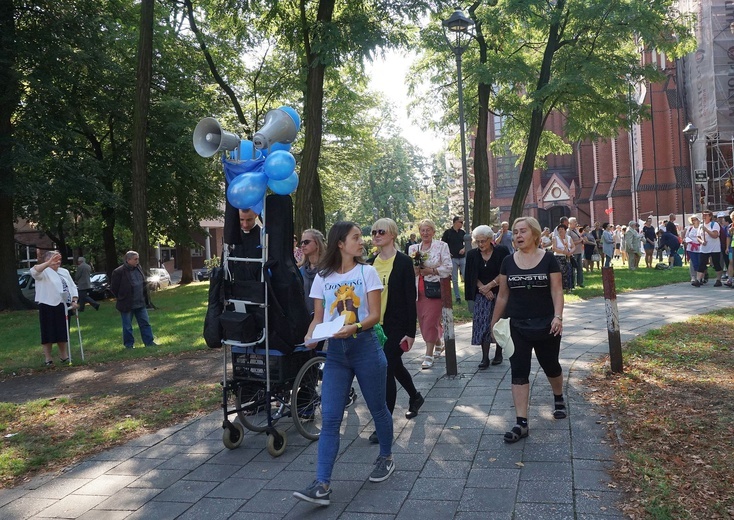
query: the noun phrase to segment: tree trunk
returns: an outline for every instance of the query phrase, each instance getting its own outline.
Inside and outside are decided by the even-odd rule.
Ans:
[[[490,85],[479,83],[478,90],[479,105],[478,110],[478,119],[474,149],[474,173],[475,187],[472,223],[473,228],[481,224],[491,225],[491,198],[489,176],[488,141],[488,118],[489,114],[488,107],[489,101]]]
[[[193,274],[191,250],[190,246],[183,245],[178,248],[180,250],[179,267],[182,272],[181,280],[180,281],[180,285],[185,285],[193,282]]]
[[[150,267],[149,260],[149,252],[147,192],[147,148],[146,143],[152,69],[152,48],[154,9],[154,0],[142,0],[141,5],[140,31],[138,49],[138,60],[133,119],[132,158],[132,195],[133,249],[138,252],[144,272]]]
[[[19,94],[19,87],[14,68],[16,62],[14,12],[13,2],[0,2],[0,310],[19,309],[27,308],[23,301],[16,271],[14,215],[14,201],[15,173],[11,158],[13,149],[13,135],[12,116],[18,106]]]
[[[472,220],[472,229],[481,224],[491,225],[491,199],[489,175],[488,140],[489,99],[492,85],[485,83],[478,83],[478,118],[475,141],[473,149],[474,153],[474,177],[475,187]],[[486,64],[488,60],[488,46],[483,33],[482,20],[477,18],[475,11],[483,2],[475,1],[468,9],[469,15],[475,23],[476,39],[479,47],[480,55],[479,60],[481,64]]]
[[[312,50],[310,36],[308,32],[309,27],[302,27],[308,67],[306,82],[305,103],[305,136],[299,183],[296,196],[294,231],[298,235],[304,230],[312,227],[325,231],[325,220],[324,207],[318,172],[318,167],[323,129],[323,103],[325,66],[322,62],[318,51]],[[332,21],[335,0],[321,0],[318,9],[316,24]]]
[[[523,215],[525,203],[532,181],[536,156],[546,119],[545,108],[547,97],[538,97],[533,106],[528,136],[528,143],[511,209],[510,218],[511,225],[514,220]],[[549,34],[542,62],[538,81],[535,92],[537,94],[550,82],[553,57],[559,48],[562,16],[554,16],[549,29]],[[564,12],[566,0],[558,0],[553,10],[560,14]]]

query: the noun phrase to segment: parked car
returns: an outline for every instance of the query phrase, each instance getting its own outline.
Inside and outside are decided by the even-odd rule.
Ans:
[[[167,287],[172,284],[171,278],[168,272],[163,268],[151,268],[149,272],[150,273],[147,281],[149,289],[154,291],[163,288]]]
[[[31,275],[29,269],[18,269],[17,272],[18,278],[18,282],[20,286],[23,296],[31,301],[35,301],[35,279]]]
[[[200,281],[205,281],[209,280],[211,275],[211,271],[209,268],[205,267],[197,270],[194,274],[197,280]]]
[[[99,272],[100,273],[93,273],[90,279],[90,285],[89,296],[96,300],[101,300],[105,299],[112,298],[115,297],[110,288],[110,281],[107,274]]]

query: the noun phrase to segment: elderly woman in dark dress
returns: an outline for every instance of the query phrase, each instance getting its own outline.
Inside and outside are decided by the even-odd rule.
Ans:
[[[491,228],[485,225],[479,225],[472,232],[472,237],[478,248],[469,251],[466,256],[465,281],[465,297],[467,301],[474,300],[474,306],[472,336],[471,345],[481,345],[482,351],[482,359],[478,367],[484,371],[490,364],[489,357],[490,345],[493,341],[491,330],[489,326],[494,308],[495,300],[499,290],[499,275],[502,262],[505,257],[510,255],[510,251],[504,246],[494,244],[494,234]],[[502,364],[502,348],[497,344],[492,365]]]
[[[45,365],[49,367],[53,366],[52,353],[52,344],[57,343],[59,350],[60,359],[63,364],[68,364],[70,360],[68,350],[67,309],[77,310],[78,291],[69,271],[61,267],[62,255],[57,251],[47,251],[44,256],[44,261],[31,268],[31,275],[36,281],[36,288],[35,299],[39,307],[39,316],[41,331],[41,341],[45,357]]]

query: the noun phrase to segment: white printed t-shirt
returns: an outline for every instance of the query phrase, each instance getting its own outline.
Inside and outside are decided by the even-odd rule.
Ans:
[[[719,238],[714,238],[707,234],[706,235],[702,229],[701,230],[700,232],[704,238],[706,243],[701,245],[699,252],[702,253],[717,253],[721,252],[721,246]],[[721,234],[721,230],[719,224],[711,220],[708,224],[702,224],[702,228],[705,226],[711,231],[717,231]]]
[[[345,314],[345,325],[349,325],[366,319],[369,314],[369,306],[367,293],[376,290],[382,290],[383,286],[374,267],[370,265],[357,264],[353,269],[344,274],[334,273],[329,274],[326,278],[322,278],[320,274],[316,274],[309,297],[324,300],[325,305],[324,312],[324,322],[332,321],[341,314]]]

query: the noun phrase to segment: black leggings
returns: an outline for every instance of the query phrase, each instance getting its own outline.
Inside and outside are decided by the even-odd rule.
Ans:
[[[384,349],[387,360],[386,399],[387,407],[392,415],[396,402],[397,388],[396,379],[407,392],[411,398],[415,397],[417,392],[410,374],[403,364],[402,359],[403,352],[399,345],[404,335],[393,334],[388,336]]]
[[[555,336],[548,334],[545,338],[537,340],[530,339],[525,336],[514,327],[511,327],[511,336],[516,350],[510,358],[512,381],[512,385],[520,385],[529,384],[529,378],[531,367],[532,350],[534,350],[539,363],[548,378],[553,378],[562,375],[562,368],[558,360],[560,351],[561,336]]]

